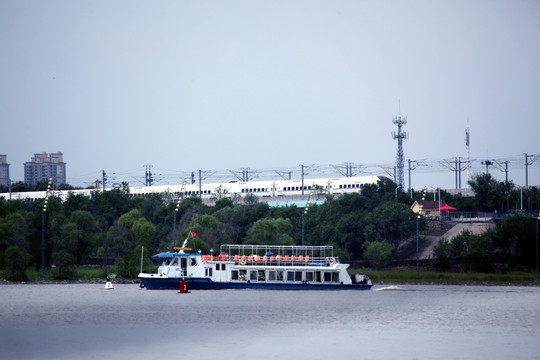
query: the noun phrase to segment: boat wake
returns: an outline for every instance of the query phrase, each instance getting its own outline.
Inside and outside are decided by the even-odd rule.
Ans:
[[[387,287],[377,288],[373,289],[373,291],[406,291],[407,289],[401,287],[395,286],[385,286]]]

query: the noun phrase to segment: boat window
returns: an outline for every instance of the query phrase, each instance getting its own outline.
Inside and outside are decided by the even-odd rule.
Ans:
[[[169,265],[171,260],[172,259],[168,259],[166,257],[163,261],[163,264],[161,265],[165,266]]]
[[[260,281],[265,281],[265,271],[263,270],[259,270],[258,272],[258,276],[257,280]]]
[[[295,281],[302,281],[302,271],[296,271],[295,274]]]
[[[197,264],[197,262],[195,258],[194,257],[190,257],[190,266],[196,266]]]
[[[216,271],[220,271],[221,269],[221,264],[215,264],[216,270]]]
[[[314,273],[312,272],[306,272],[306,281],[311,282],[315,281],[314,280]]]
[[[268,280],[272,281],[276,280],[276,271],[269,271],[268,276]]]
[[[174,258],[174,259],[171,265],[174,266],[178,266],[178,258]]]
[[[252,281],[256,281],[258,276],[258,272],[256,270],[252,270],[251,272],[250,270],[250,280]]]
[[[332,278],[332,273],[330,272],[324,272],[324,282],[331,282]]]
[[[239,280],[239,274],[238,270],[232,270],[231,275],[231,280]]]
[[[339,282],[339,274],[340,273],[334,272],[332,274],[332,281],[335,282]]]
[[[246,277],[247,271],[245,270],[240,270],[239,273],[239,280],[244,281],[248,280],[247,279],[247,275]]]
[[[292,271],[288,271],[287,274],[287,281],[294,281],[294,272]]]
[[[284,275],[282,270],[278,270],[277,272],[276,270],[276,280],[281,281],[285,280],[284,279]]]
[[[206,268],[205,271],[205,275],[209,277],[212,277],[212,270],[214,269],[210,268]]]

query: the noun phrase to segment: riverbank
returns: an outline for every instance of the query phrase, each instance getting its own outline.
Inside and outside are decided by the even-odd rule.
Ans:
[[[520,286],[539,286],[540,283],[536,282],[536,274],[532,272],[485,273],[452,273],[448,272],[418,271],[407,268],[397,268],[388,270],[358,269],[352,269],[348,272],[353,273],[363,272],[369,276],[375,285],[390,284],[412,284],[435,285],[477,285]]]
[[[469,285],[514,286],[540,286],[540,283],[535,281],[536,275],[534,272],[483,273],[455,273],[445,272],[421,271],[417,273],[415,269],[405,268],[398,268],[383,270],[377,270],[366,268],[349,269],[350,274],[362,272],[369,276],[375,285],[398,284],[446,285]],[[98,284],[106,282],[102,269],[93,267],[81,267],[75,270],[75,278],[67,280],[55,280],[47,273],[43,276],[40,272],[33,269],[27,271],[28,281],[10,281],[5,279],[5,272],[0,271],[0,284],[64,284],[91,283]],[[137,284],[139,279],[120,278],[113,275],[111,280],[116,284]]]

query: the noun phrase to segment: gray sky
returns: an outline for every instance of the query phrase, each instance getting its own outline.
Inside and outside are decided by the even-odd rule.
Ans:
[[[509,178],[519,185],[525,185],[524,153],[540,155],[540,1],[469,1],[163,1],[0,1],[0,112],[2,135],[0,154],[7,154],[13,181],[23,180],[23,165],[34,153],[63,151],[69,184],[83,185],[100,177],[102,169],[116,179],[136,184],[135,176],[144,181],[145,165],[153,165],[152,171],[166,183],[181,183],[180,178],[197,169],[212,170],[234,179],[227,169],[292,170],[294,178],[300,177],[299,164],[328,167],[349,162],[366,166],[365,174],[388,175],[375,165],[394,166],[398,142],[392,139],[392,117],[400,113],[409,117],[404,129],[410,136],[404,143],[405,159],[423,160],[428,166],[413,171],[413,187],[455,187],[455,174],[439,164],[442,159],[466,158],[465,128],[471,128],[471,174],[483,171],[481,160],[511,161]],[[540,184],[540,157],[529,168],[529,184]],[[504,181],[504,172],[489,168],[494,177]]]

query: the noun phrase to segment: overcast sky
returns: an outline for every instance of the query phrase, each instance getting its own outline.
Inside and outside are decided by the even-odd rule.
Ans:
[[[470,127],[472,173],[484,171],[480,160],[511,161],[509,178],[519,185],[525,185],[524,153],[540,155],[540,2],[535,0],[395,1],[176,1],[16,1],[0,0],[0,105],[1,133],[0,154],[7,154],[12,181],[23,180],[23,164],[36,153],[62,151],[67,165],[67,182],[80,187],[100,177],[102,169],[117,180],[126,180],[137,186],[137,178],[144,182],[146,164],[167,183],[181,183],[185,174],[198,169],[222,173],[243,168],[273,170],[290,169],[298,179],[301,164],[325,167],[349,162],[365,166],[364,174],[389,175],[378,164],[391,168],[395,164],[397,144],[390,134],[397,129],[391,118],[399,114],[407,116],[408,122],[403,128],[410,136],[404,143],[405,159],[423,160],[426,165],[413,171],[412,187],[455,187],[455,174],[439,163],[459,157],[466,161],[465,128]],[[540,158],[530,158],[529,184],[540,185]],[[490,171],[498,180],[505,180],[503,171],[490,167]]]

